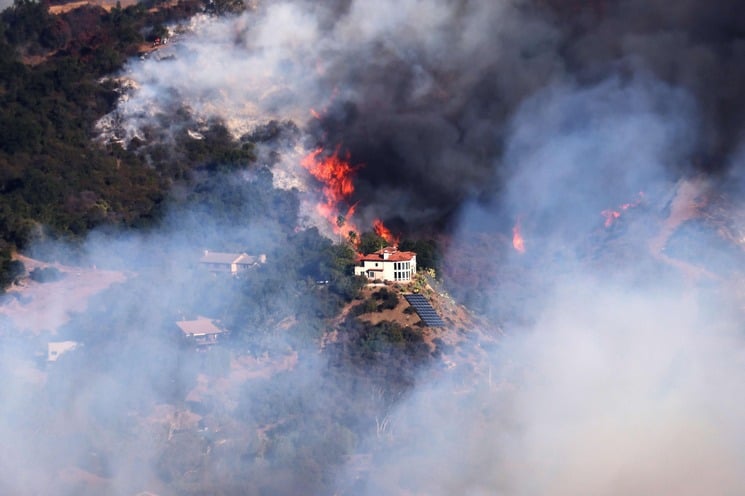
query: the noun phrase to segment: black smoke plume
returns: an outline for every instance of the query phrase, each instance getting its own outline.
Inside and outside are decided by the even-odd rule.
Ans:
[[[503,156],[508,118],[538,91],[565,83],[588,89],[610,79],[630,88],[639,76],[658,81],[689,97],[695,114],[694,147],[671,168],[677,171],[722,174],[728,170],[728,158],[738,147],[742,138],[744,98],[739,90],[745,81],[745,71],[742,67],[744,15],[732,2],[646,2],[613,0],[592,2],[429,2],[432,10],[447,9],[447,19],[422,29],[427,20],[385,24],[373,39],[353,50],[336,54],[323,78],[325,87],[345,89],[320,123],[322,142],[341,143],[351,151],[352,161],[367,164],[360,172],[359,195],[362,205],[374,205],[391,217],[404,217],[414,229],[448,217],[467,198],[484,198],[500,191],[502,171],[510,166]],[[342,14],[335,26],[346,22]],[[365,10],[358,3],[351,10]],[[689,140],[680,145],[689,149]]]

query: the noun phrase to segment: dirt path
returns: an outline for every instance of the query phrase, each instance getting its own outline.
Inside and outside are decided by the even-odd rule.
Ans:
[[[103,7],[107,12],[116,7],[117,1],[115,0],[80,0],[57,5],[51,5],[49,8],[49,12],[54,15],[62,14],[86,5],[93,5]],[[137,4],[138,0],[121,0],[120,3],[121,8],[125,8],[129,6]]]
[[[681,180],[670,205],[670,214],[663,222],[657,236],[651,239],[648,246],[650,251],[654,257],[663,262],[674,267],[684,273],[689,280],[696,281],[702,279],[717,279],[716,275],[701,267],[670,257],[663,252],[670,238],[682,224],[701,215],[701,211],[706,205],[705,195],[708,190],[708,185],[704,179],[697,178],[690,180]]]
[[[19,285],[15,285],[8,289],[6,296],[0,302],[0,315],[6,317],[16,329],[37,334],[44,332],[56,333],[59,327],[69,321],[71,312],[80,312],[85,310],[90,297],[116,283],[123,282],[126,278],[125,273],[97,269],[93,267],[77,267],[58,264],[50,264],[19,255],[15,259],[23,262],[28,273],[37,268],[55,267],[63,275],[59,281],[40,283],[27,278],[23,279]]]

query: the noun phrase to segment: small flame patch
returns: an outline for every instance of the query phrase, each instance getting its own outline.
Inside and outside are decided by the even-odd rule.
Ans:
[[[605,228],[609,228],[613,225],[616,220],[620,218],[623,212],[629,209],[639,206],[644,200],[644,192],[639,192],[637,199],[633,202],[623,204],[619,206],[616,210],[608,209],[601,211],[601,216],[605,218],[604,225]]]
[[[518,218],[512,230],[513,234],[512,243],[513,247],[518,253],[522,254],[526,251],[524,239],[522,235],[521,230],[520,219]]]

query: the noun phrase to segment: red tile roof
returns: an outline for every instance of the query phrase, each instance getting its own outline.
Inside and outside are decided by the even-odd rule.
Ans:
[[[377,262],[383,261],[384,262],[400,262],[411,261],[416,256],[416,252],[400,251],[394,248],[389,247],[376,251],[375,253],[364,255],[359,258],[360,262],[368,261]],[[387,251],[388,255],[388,259],[384,259],[384,255]]]

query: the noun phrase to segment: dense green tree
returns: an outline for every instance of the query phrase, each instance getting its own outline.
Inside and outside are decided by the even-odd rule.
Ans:
[[[0,245],[0,293],[2,289],[11,284],[17,279],[25,274],[25,268],[22,262],[18,261],[12,259],[12,253],[9,247]]]
[[[417,266],[423,268],[433,268],[439,273],[441,256],[439,248],[437,244],[434,240],[428,239],[430,240],[402,240],[398,247],[403,251],[412,251],[417,253]]]
[[[387,246],[388,244],[384,238],[373,232],[364,232],[360,237],[360,242],[358,248],[359,252],[365,254],[369,254],[379,250]]]
[[[48,13],[48,9],[45,3],[32,0],[15,0],[13,6],[5,10],[0,14],[4,25],[4,34],[9,43],[14,45],[18,45],[31,42],[38,43],[39,35],[54,22],[53,16]]]
[[[204,132],[204,140],[184,139],[176,149],[148,145],[124,150],[119,145],[102,146],[93,141],[94,123],[115,106],[118,96],[114,82],[100,79],[118,70],[128,57],[136,54],[143,40],[141,33],[163,29],[164,24],[196,12],[202,4],[197,0],[184,0],[175,6],[162,4],[153,12],[139,4],[122,9],[119,5],[108,13],[100,7],[86,6],[58,15],[49,15],[46,3],[30,0],[18,0],[0,15],[0,239],[12,248],[26,247],[35,234],[43,232],[46,237],[80,239],[92,229],[103,225],[127,228],[148,225],[161,217],[163,204],[173,183],[180,180],[190,189],[199,183],[191,173],[195,171],[230,171],[247,167],[255,160],[251,142],[235,142],[221,122],[214,120]],[[274,210],[284,214],[294,206],[288,194],[271,198]],[[180,115],[184,129],[194,124],[187,112]],[[253,204],[256,211],[268,205]]]

